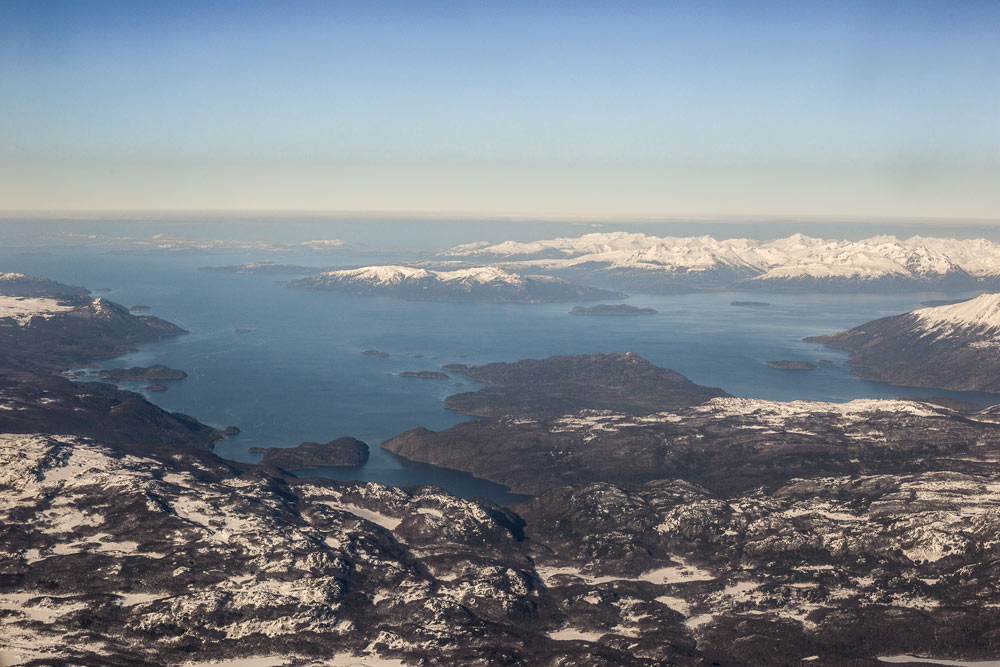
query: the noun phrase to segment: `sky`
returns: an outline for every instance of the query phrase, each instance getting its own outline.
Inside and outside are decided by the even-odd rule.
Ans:
[[[1000,220],[1000,2],[949,1],[805,2],[491,2],[256,2],[2,0],[0,4],[0,210],[266,210],[567,219],[723,218],[745,216]]]

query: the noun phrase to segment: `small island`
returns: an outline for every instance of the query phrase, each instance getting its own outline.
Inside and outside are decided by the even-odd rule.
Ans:
[[[650,308],[640,308],[625,304],[599,304],[591,307],[577,306],[568,312],[573,315],[625,316],[648,315],[654,315],[659,314],[657,310]]]
[[[734,301],[729,305],[737,307],[767,307],[771,305],[767,302],[751,301]]]
[[[808,370],[815,370],[819,367],[811,362],[791,360],[781,360],[777,361],[769,361],[764,364],[770,367],[781,370],[797,370],[801,371]]]
[[[401,377],[431,379],[449,379],[449,376],[445,373],[434,371],[405,371],[398,374]]]
[[[168,390],[168,387],[166,385],[158,384],[153,384],[148,386],[144,387],[144,390],[148,392],[163,392]]]
[[[249,333],[253,331],[253,329],[247,328],[236,328],[235,327],[234,332],[241,333]]]
[[[116,382],[149,381],[174,380],[186,378],[187,374],[181,370],[171,368],[161,364],[157,364],[147,367],[137,367],[109,369],[100,371],[99,376],[103,381]]]
[[[374,349],[362,350],[361,354],[376,357],[386,357],[390,356],[389,353],[384,352]]]
[[[297,446],[288,448],[272,447],[268,448],[252,447],[247,450],[251,452],[262,453],[261,465],[270,465],[289,470],[298,470],[322,467],[349,467],[363,465],[369,458],[369,448],[367,444],[352,437],[342,437],[325,443],[304,442]]]
[[[448,371],[459,372],[468,370],[469,366],[465,364],[457,363],[449,363],[441,366],[441,370]]]

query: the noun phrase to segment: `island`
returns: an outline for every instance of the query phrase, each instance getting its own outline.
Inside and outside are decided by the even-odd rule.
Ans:
[[[199,267],[199,271],[215,273],[243,274],[250,275],[305,275],[324,270],[323,267],[278,263],[268,260],[253,262],[249,262],[233,265]]]
[[[406,371],[399,373],[399,377],[430,379],[449,379],[449,376],[445,373],[433,371],[420,370],[422,371]]]
[[[151,366],[145,367],[118,368],[101,370],[98,374],[101,379],[110,382],[123,382],[154,381],[184,379],[188,376],[184,371],[159,364],[155,364]]]
[[[767,302],[755,301],[734,301],[729,305],[737,307],[767,307],[771,304]]]
[[[650,308],[640,308],[625,304],[599,304],[589,307],[579,306],[573,307],[569,314],[576,315],[620,316],[653,315],[659,314],[657,310]]]
[[[295,447],[284,448],[274,447],[267,448],[251,447],[248,451],[262,453],[261,465],[270,465],[289,470],[298,470],[322,467],[349,467],[363,465],[369,458],[369,448],[366,443],[351,437],[342,437],[325,443],[304,442]]]
[[[142,388],[146,391],[151,392],[163,392],[168,390],[168,387],[166,385],[158,384],[153,384]]]
[[[448,397],[445,404],[448,409],[475,416],[500,416],[514,414],[527,417],[547,417],[581,409],[652,412],[701,403],[715,397],[728,396],[722,389],[697,385],[678,373],[654,365],[634,353],[605,353],[601,354],[556,356],[541,360],[523,360],[513,363],[495,363],[472,367],[462,372],[466,378],[490,385],[478,391],[456,394]]]
[[[287,283],[287,287],[328,291],[370,296],[382,296],[421,301],[535,303],[569,301],[589,301],[626,298],[624,293],[573,284],[554,276],[518,274],[491,265],[458,270],[436,271],[418,267],[398,265],[378,265],[352,269],[337,270],[320,273]]]
[[[441,366],[442,370],[455,372],[460,371],[465,371],[469,369],[468,365],[460,363],[448,363]]]
[[[384,352],[374,349],[362,350],[361,354],[376,357],[382,358],[390,356],[389,353]]]
[[[765,361],[765,365],[780,370],[806,371],[811,370],[815,370],[819,367],[811,362],[794,360]]]

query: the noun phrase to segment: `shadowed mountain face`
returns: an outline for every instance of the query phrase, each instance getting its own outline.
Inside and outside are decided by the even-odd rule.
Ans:
[[[131,315],[126,308],[105,299],[71,297],[58,300],[33,299],[32,304],[37,308],[59,309],[38,313],[29,312],[18,316],[3,317],[4,312],[0,310],[0,367],[10,368],[40,366],[51,369],[62,368],[88,360],[118,356],[134,349],[136,345],[186,333],[183,329],[156,317]],[[11,303],[8,313],[17,308],[20,302]]]
[[[655,366],[634,353],[555,356],[542,360],[524,360],[513,363],[495,363],[474,367],[462,372],[465,377],[492,385],[479,391],[448,396],[445,407],[467,414],[479,416],[517,415],[523,417],[548,417],[582,409],[613,410],[634,414],[641,414],[702,403],[712,398],[729,395],[721,389],[697,385],[676,372]]]
[[[856,367],[854,373],[866,379],[882,381],[897,385],[991,392],[1000,392],[1000,294],[985,294],[967,301],[922,309],[900,315],[878,319],[844,332],[805,339],[852,352],[850,364]]]
[[[724,497],[762,486],[772,487],[791,478],[828,474],[856,474],[873,471],[934,469],[940,457],[971,457],[954,469],[980,470],[994,453],[1000,454],[995,416],[988,412],[969,415],[943,407],[907,401],[860,400],[845,404],[799,402],[787,403],[750,399],[718,398],[701,405],[639,416],[610,411],[583,410],[553,418],[530,418],[518,415],[466,422],[440,432],[414,428],[382,444],[385,448],[407,458],[459,469],[512,487],[515,492],[533,494],[559,485],[607,481],[628,487],[663,478],[683,478],[700,484]]]

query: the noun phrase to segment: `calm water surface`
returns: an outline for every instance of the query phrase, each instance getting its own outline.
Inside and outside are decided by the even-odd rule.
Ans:
[[[804,337],[839,331],[878,317],[905,312],[925,300],[956,295],[926,294],[882,295],[768,295],[737,293],[703,293],[687,295],[633,295],[628,304],[658,309],[659,315],[644,317],[570,317],[568,304],[463,304],[412,302],[288,289],[275,282],[282,277],[198,272],[198,266],[235,263],[260,258],[239,255],[191,256],[137,256],[95,252],[25,253],[0,251],[4,268],[109,290],[107,297],[126,306],[149,305],[151,313],[189,329],[190,334],[146,346],[125,358],[103,362],[104,367],[161,363],[187,371],[189,377],[148,398],[168,410],[189,413],[214,426],[237,425],[243,432],[217,445],[217,454],[239,461],[255,461],[260,456],[246,452],[250,446],[293,446],[305,440],[324,441],[348,434],[373,444],[370,462],[356,469],[326,468],[308,474],[402,485],[436,484],[464,497],[484,496],[500,502],[513,500],[504,488],[459,472],[402,461],[374,445],[410,428],[444,429],[468,418],[444,409],[441,401],[449,394],[478,388],[455,373],[448,381],[397,377],[402,370],[436,370],[444,363],[474,364],[579,353],[634,351],[654,363],[678,371],[694,381],[746,397],[841,401],[862,397],[922,397],[947,395],[986,405],[1000,402],[1000,396],[897,387],[857,379],[843,365],[846,354],[801,341]],[[810,372],[781,371],[764,366],[764,361],[783,360],[834,361]],[[333,264],[379,261],[346,253],[337,256]],[[768,301],[769,307],[733,307],[736,300]],[[379,359],[359,354],[368,347],[383,350],[391,356]],[[316,264],[315,257],[288,257],[278,261]]]

